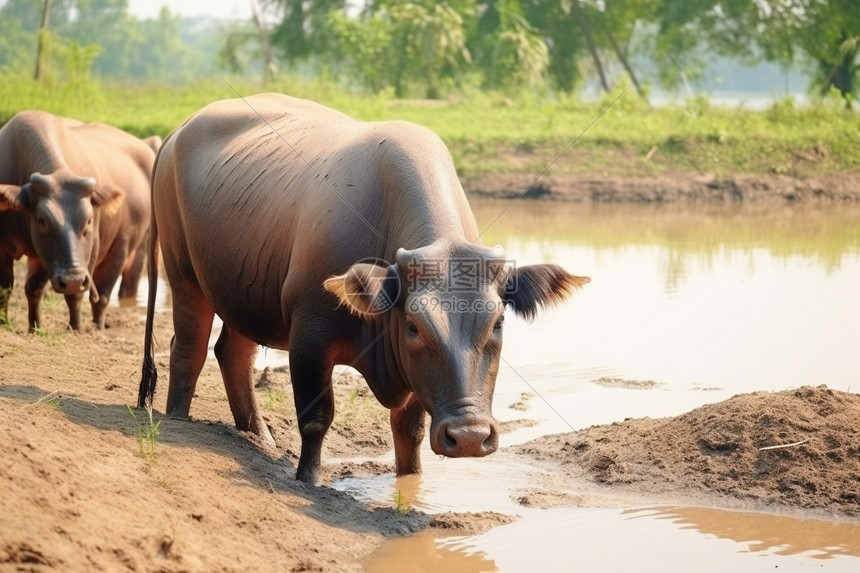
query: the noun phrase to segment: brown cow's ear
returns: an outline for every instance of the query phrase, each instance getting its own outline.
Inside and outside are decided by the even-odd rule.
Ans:
[[[119,210],[126,196],[125,191],[120,187],[113,185],[105,185],[96,187],[91,199],[93,206],[101,208],[103,213],[107,215],[113,215]]]
[[[0,212],[9,210],[14,211],[24,211],[27,207],[27,197],[28,193],[26,188],[16,185],[0,184]]]
[[[590,281],[590,277],[575,276],[570,274],[560,266],[552,264],[541,264],[521,267],[511,271],[505,284],[504,291],[501,295],[506,305],[510,305],[519,316],[531,320],[536,316],[538,309],[558,304],[573,294],[573,292]]]
[[[337,296],[340,305],[346,306],[351,312],[363,318],[368,318],[388,311],[396,305],[400,292],[400,282],[396,267],[392,266],[385,266],[363,263],[357,263],[349,268],[345,274],[331,277],[322,283],[325,289]]]

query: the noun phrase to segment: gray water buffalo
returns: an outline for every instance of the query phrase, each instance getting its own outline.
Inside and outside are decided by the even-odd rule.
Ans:
[[[433,451],[444,456],[484,456],[497,450],[499,428],[490,410],[502,343],[502,324],[505,305],[529,319],[542,306],[559,302],[588,280],[549,264],[517,267],[506,263],[503,249],[480,246],[478,229],[444,143],[426,128],[400,121],[364,123],[315,103],[274,93],[214,103],[204,108],[165,138],[154,170],[149,282],[156,286],[158,242],[173,297],[174,340],[171,344],[167,415],[186,417],[205,358],[214,314],[225,323],[214,348],[236,426],[273,442],[253,394],[252,364],[258,345],[287,350],[302,444],[296,478],[309,483],[319,482],[322,442],[334,416],[332,377],[334,364],[350,364],[363,375],[379,402],[390,410],[397,474],[420,472],[419,446],[424,436],[425,413],[431,414],[430,440]],[[156,379],[152,340],[155,288],[150,288],[139,407],[151,407]]]
[[[144,261],[136,252],[148,230],[150,211],[149,181],[155,154],[143,141],[118,129],[102,124],[87,124],[41,111],[25,111],[14,116],[0,131],[0,320],[8,319],[8,302],[13,286],[13,260],[27,256],[28,266],[25,290],[28,301],[28,324],[31,331],[39,327],[40,319],[40,302],[48,280],[55,291],[65,295],[70,314],[69,325],[79,330],[83,293],[89,292],[95,326],[103,329],[109,297],[119,277],[124,277],[121,291],[124,296],[135,296]]]

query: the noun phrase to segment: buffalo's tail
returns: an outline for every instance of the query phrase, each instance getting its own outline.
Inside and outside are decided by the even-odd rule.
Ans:
[[[141,378],[138,397],[138,407],[151,410],[156,387],[158,374],[154,357],[153,340],[153,329],[158,280],[159,244],[155,212],[154,191],[153,186],[156,168],[160,154],[160,149],[152,169],[151,183],[151,215],[149,236],[148,271],[148,283],[149,283],[144,341],[144,353]]]

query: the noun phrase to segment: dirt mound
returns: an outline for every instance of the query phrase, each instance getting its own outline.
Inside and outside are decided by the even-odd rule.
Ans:
[[[700,498],[704,496],[732,498],[757,506],[778,506],[809,509],[847,516],[860,516],[860,395],[832,390],[820,385],[779,392],[758,392],[740,395],[719,403],[704,406],[674,418],[658,419],[633,419],[609,425],[596,426],[573,433],[543,437],[515,448],[518,453],[540,459],[559,462],[568,475],[585,476],[598,483],[652,493],[691,492]]]

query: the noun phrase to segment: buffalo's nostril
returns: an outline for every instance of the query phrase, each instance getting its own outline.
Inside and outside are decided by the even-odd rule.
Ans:
[[[60,288],[65,289],[67,285],[66,282],[61,279],[58,282]]]
[[[451,451],[455,450],[457,445],[457,441],[456,437],[449,432],[450,426],[446,425],[442,434],[442,444],[445,449]]]
[[[85,277],[82,282],[82,290],[85,290],[89,288],[89,277]]]

